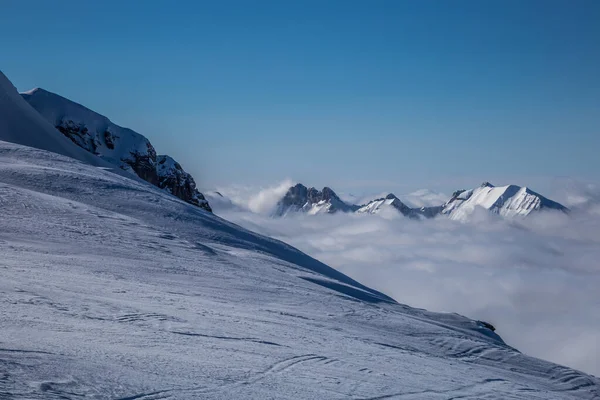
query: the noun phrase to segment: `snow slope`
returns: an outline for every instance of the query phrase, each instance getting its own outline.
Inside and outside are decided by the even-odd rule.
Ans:
[[[11,142],[38,148],[67,156],[94,165],[113,169],[114,166],[75,146],[50,124],[18,94],[17,90],[0,70],[0,140]]]
[[[414,217],[414,213],[413,213],[411,208],[406,205],[395,196],[394,194],[390,193],[385,198],[381,198],[373,200],[368,203],[357,210],[356,212],[359,213],[377,214],[383,211],[388,210],[395,210],[405,216]]]
[[[180,164],[170,157],[165,155],[158,155],[149,140],[142,135],[130,129],[121,127],[113,123],[106,117],[68,99],[43,89],[38,88],[21,94],[24,100],[36,110],[50,125],[54,127],[73,143],[90,153],[101,158],[109,163],[138,176],[142,179],[161,188],[185,201],[210,211],[211,209],[204,197],[196,188],[196,184],[192,176],[183,170]]]
[[[278,241],[257,235],[183,202],[154,187],[55,154],[0,141],[0,202],[3,212],[0,233],[2,279],[0,283],[0,392],[16,399],[92,398],[97,399],[194,399],[198,398],[359,399],[389,398],[588,399],[598,398],[600,383],[597,378],[524,355],[511,348],[484,324],[453,314],[438,314],[403,306]]]
[[[478,208],[482,208],[499,215],[503,217],[527,216],[532,212],[545,209],[567,212],[566,208],[558,203],[554,202],[527,188],[514,185],[496,187],[486,181],[480,187],[470,190],[455,192],[453,196],[442,208],[442,214],[448,215],[452,219],[459,220],[463,220],[467,218]]]
[[[52,153],[0,141],[0,246],[2,250],[0,290],[0,392],[14,399],[161,399],[231,398],[324,399],[367,399],[382,398],[445,399],[455,397],[477,399],[597,399],[600,384],[597,378],[524,355],[511,348],[484,324],[453,314],[438,314],[403,306],[279,241],[257,235],[172,197],[160,189]]]

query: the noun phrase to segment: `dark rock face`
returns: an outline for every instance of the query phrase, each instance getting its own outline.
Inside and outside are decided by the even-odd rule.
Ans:
[[[119,138],[114,135],[107,129],[104,133],[104,140],[106,145],[108,149],[113,150],[114,150],[115,146],[114,141]]]
[[[165,155],[159,155],[157,163],[158,181],[157,186],[168,191],[175,196],[189,203],[205,209],[206,211],[213,212],[204,196],[197,190],[195,181],[191,175],[183,170],[182,166],[170,157]]]
[[[311,188],[309,196],[309,191],[307,187],[301,184],[297,184],[289,189],[283,198],[282,198],[278,204],[286,208],[295,208],[296,211],[302,208],[310,199],[314,199],[316,196],[316,189]]]
[[[338,211],[347,212],[351,212],[357,210],[358,206],[348,204],[341,200],[337,194],[329,187],[325,187],[320,191],[313,187],[308,188],[301,183],[289,188],[284,197],[278,203],[277,208],[274,214],[277,216],[282,216],[289,212],[308,211],[312,206],[322,202],[328,203],[327,213],[334,213]]]
[[[386,200],[392,200],[391,205],[401,213],[405,216],[407,216],[411,218],[415,218],[416,216],[411,208],[409,207],[400,200],[393,194],[391,193],[386,196]]]
[[[122,170],[130,167],[137,176],[153,185],[166,190],[182,200],[212,212],[207,200],[197,189],[193,177],[182,169],[180,165],[167,156],[158,156],[152,144],[146,138],[144,150],[130,150],[128,156],[120,158]],[[55,127],[76,144],[86,150],[99,155],[98,149],[103,145],[113,151],[120,138],[111,132],[109,127],[100,135],[90,131],[83,123],[76,124],[71,120],[63,120]],[[163,165],[168,158],[175,167],[165,171],[161,171],[161,160]],[[100,138],[104,139],[104,143],[100,142]]]
[[[97,155],[102,156],[99,150],[104,144],[109,149],[114,150],[115,146],[115,140],[119,140],[118,136],[113,135],[108,128],[101,137],[97,132],[90,131],[84,123],[76,123],[71,120],[64,119],[55,127],[64,135],[80,147]],[[127,165],[142,179],[158,187],[158,177],[156,169],[156,151],[150,142],[146,140],[144,151],[131,150],[128,156],[120,159],[122,163],[121,168],[125,170]],[[99,139],[104,138],[104,143]]]
[[[41,89],[37,89],[20,95],[49,122],[76,145],[114,165],[126,171],[133,173],[145,181],[167,191],[189,203],[210,211],[208,203],[202,194],[196,189],[196,185],[192,177],[184,171],[179,164],[167,156],[158,156],[153,146],[147,138],[132,130],[118,126],[105,117],[81,105],[53,93]],[[157,163],[161,160],[168,165],[167,170]]]
[[[138,176],[144,180],[158,187],[159,180],[157,170],[157,157],[155,149],[148,140],[147,144],[147,152],[130,151],[131,158],[122,159],[123,162],[129,165]]]
[[[56,127],[62,134],[68,138],[74,143],[80,147],[97,155],[97,151],[96,151],[98,144],[90,134],[86,126],[80,123],[78,124],[71,120],[62,120]]]

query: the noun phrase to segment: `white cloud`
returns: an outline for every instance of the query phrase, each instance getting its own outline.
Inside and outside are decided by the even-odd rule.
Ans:
[[[246,208],[262,214],[230,210],[216,211],[226,218],[256,231],[279,238],[366,284],[390,295],[400,302],[434,311],[455,312],[491,322],[507,343],[528,354],[600,375],[600,348],[598,344],[600,324],[600,215],[575,212],[570,216],[554,213],[542,213],[518,222],[509,222],[483,212],[467,224],[443,219],[414,221],[395,215],[384,216],[343,214],[308,216],[301,215],[282,219],[269,218],[265,211],[274,205],[291,183],[286,183],[262,190],[258,194],[245,196]]]
[[[287,179],[276,185],[258,189],[248,186],[236,185],[218,189],[219,192],[231,200],[234,204],[243,209],[248,210],[254,213],[266,215],[270,215],[274,209],[277,203],[285,194],[290,187],[295,184],[291,180]]]

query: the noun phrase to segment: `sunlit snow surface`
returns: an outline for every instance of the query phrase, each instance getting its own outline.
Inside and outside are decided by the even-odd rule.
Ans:
[[[523,355],[504,344],[499,337],[475,322],[454,314],[437,314],[396,304],[282,243],[253,234],[145,184],[47,152],[0,142],[0,249],[0,398],[14,399],[245,399],[453,399],[597,399],[600,385],[597,378]]]

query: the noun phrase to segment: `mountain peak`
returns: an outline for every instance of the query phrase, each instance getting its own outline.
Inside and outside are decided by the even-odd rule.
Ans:
[[[320,191],[314,187],[307,188],[305,185],[298,183],[288,189],[285,195],[279,200],[274,216],[283,216],[291,212],[302,212],[310,214],[327,213],[334,213],[338,211],[347,212],[355,211],[358,207],[354,205],[348,204],[341,200],[334,190],[327,186]]]
[[[330,200],[332,199],[339,200],[339,196],[329,187],[324,187],[321,192],[323,200]]]
[[[79,148],[61,134],[22,97],[9,79],[0,71],[0,140],[40,149],[63,155],[93,165],[105,168],[112,169],[113,165]]]
[[[528,188],[515,185],[495,186],[485,181],[482,185],[474,189],[455,192],[452,197],[442,208],[442,214],[447,214],[451,219],[465,220],[477,208],[483,208],[493,213],[504,217],[527,216],[532,212],[544,209],[568,212],[567,208],[556,202],[552,201]]]
[[[418,218],[416,211],[412,209],[405,204],[397,197],[393,193],[389,193],[385,198],[379,198],[371,201],[365,205],[361,206],[357,211],[359,213],[378,214],[383,210],[390,207],[396,210],[401,213],[401,214],[410,218]]]
[[[59,95],[40,88],[36,88],[17,96],[33,110],[39,119],[44,119],[54,132],[62,135],[61,139],[75,149],[87,152],[90,156],[105,162],[137,177],[174,195],[184,201],[210,211],[208,203],[196,189],[196,185],[191,175],[184,171],[179,163],[167,156],[157,156],[155,149],[146,137],[130,129],[116,125],[106,117],[80,104]]]

